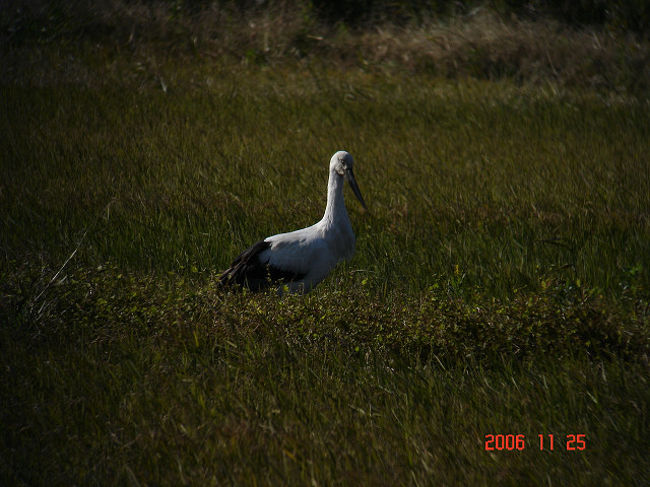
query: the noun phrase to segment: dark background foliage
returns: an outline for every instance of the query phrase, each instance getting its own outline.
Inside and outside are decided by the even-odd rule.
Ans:
[[[299,10],[319,22],[331,24],[342,23],[355,27],[378,21],[402,25],[466,14],[477,9],[490,9],[505,17],[514,16],[534,20],[549,18],[578,27],[590,25],[607,26],[613,29],[630,31],[647,38],[650,21],[650,2],[643,0],[525,0],[343,0],[247,0],[243,1],[223,0],[216,1],[194,0],[141,0],[127,3],[148,6],[166,6],[170,15],[195,15],[209,8],[229,9],[233,14],[241,15],[272,9],[292,9]],[[105,33],[106,25],[101,22],[100,13],[109,9],[114,2],[103,0],[98,1],[78,0],[63,2],[10,0],[0,5],[3,34],[21,32],[42,33],[46,30],[61,31],[63,27],[74,25],[77,30],[81,29],[84,34]],[[84,25],[77,24],[79,19],[89,20]]]

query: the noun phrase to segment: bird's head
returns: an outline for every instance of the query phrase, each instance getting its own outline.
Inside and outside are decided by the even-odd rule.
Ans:
[[[366,205],[364,201],[354,176],[353,167],[354,162],[352,155],[345,151],[337,151],[332,157],[330,161],[330,171],[335,171],[338,175],[347,179],[355,195],[360,202],[364,209],[367,209]]]

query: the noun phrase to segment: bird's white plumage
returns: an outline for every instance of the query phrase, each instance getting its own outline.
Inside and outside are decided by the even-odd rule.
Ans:
[[[345,205],[343,193],[344,178],[348,179],[355,194],[365,208],[365,204],[356,183],[352,169],[353,163],[352,155],[344,151],[339,151],[333,155],[330,161],[326,208],[322,219],[312,226],[291,232],[274,235],[267,238],[257,244],[264,249],[255,254],[246,256],[255,246],[242,254],[222,276],[244,285],[253,272],[257,277],[259,270],[256,265],[278,273],[297,276],[285,283],[291,292],[308,292],[326,277],[334,266],[343,259],[350,259],[354,253],[355,237]],[[243,257],[248,260],[257,259],[247,266],[236,265]]]

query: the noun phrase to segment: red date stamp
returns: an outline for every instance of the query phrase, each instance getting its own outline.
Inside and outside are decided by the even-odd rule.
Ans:
[[[529,443],[533,443],[532,449],[536,447],[541,451],[553,451],[558,445],[568,451],[581,451],[585,450],[587,446],[585,434],[568,434],[563,438],[556,439],[554,434],[538,434],[536,440],[528,440],[524,434],[486,434],[484,446],[485,451],[521,451],[526,449]]]

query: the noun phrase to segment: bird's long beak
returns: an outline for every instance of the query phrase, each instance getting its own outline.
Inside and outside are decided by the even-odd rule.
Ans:
[[[360,202],[363,208],[367,210],[367,208],[358,186],[355,179],[354,174],[351,168],[348,168],[345,173],[346,173],[346,177],[355,195]]]

